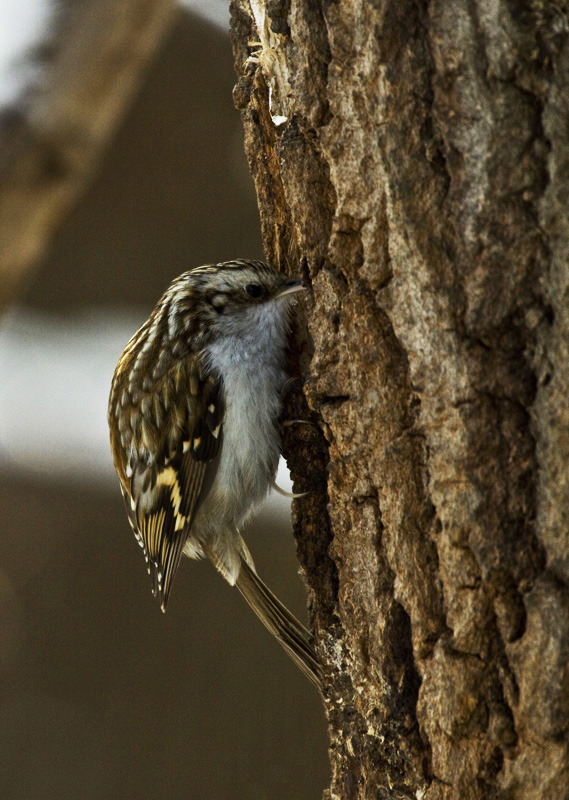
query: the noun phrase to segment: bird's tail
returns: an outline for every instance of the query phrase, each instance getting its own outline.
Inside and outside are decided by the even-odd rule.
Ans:
[[[308,678],[320,689],[321,685],[321,670],[314,649],[314,637],[277,598],[257,574],[253,566],[242,557],[242,565],[235,584],[247,602],[263,623],[281,644],[292,659]]]
[[[238,548],[231,548],[233,556],[239,558],[239,564],[229,569],[227,565],[227,552],[222,554],[202,543],[205,553],[228,582],[236,586],[249,605],[266,627],[275,637],[304,674],[320,689],[321,685],[321,669],[315,654],[313,636],[278,599],[258,575],[255,569],[253,560],[242,538],[238,535]]]

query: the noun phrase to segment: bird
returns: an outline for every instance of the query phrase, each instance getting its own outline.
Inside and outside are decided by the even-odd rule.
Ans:
[[[144,553],[154,595],[165,612],[182,555],[195,559],[207,557],[229,584],[236,586],[250,606],[312,683],[321,688],[321,669],[315,650],[314,637],[277,598],[259,576],[240,529],[265,498],[274,481],[280,454],[280,424],[283,389],[287,383],[286,350],[291,308],[303,288],[300,280],[287,277],[266,262],[240,259],[200,266],[183,273],[171,283],[146,321],[127,343],[113,375],[108,410],[111,450],[131,527]]]

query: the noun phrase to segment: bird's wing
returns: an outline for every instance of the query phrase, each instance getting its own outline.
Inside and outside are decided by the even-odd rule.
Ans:
[[[134,448],[127,472],[131,480],[123,490],[128,514],[134,533],[144,550],[155,596],[165,610],[175,574],[196,513],[211,487],[216,473],[222,446],[224,406],[221,381],[213,375],[200,376],[195,367],[183,362],[174,366],[164,377],[165,384],[160,391],[154,391],[151,408],[141,418],[141,440],[147,447]]]

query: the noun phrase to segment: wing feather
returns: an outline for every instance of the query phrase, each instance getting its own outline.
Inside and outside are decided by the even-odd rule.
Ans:
[[[123,489],[128,515],[136,537],[143,548],[152,580],[152,590],[165,611],[175,575],[196,514],[214,481],[221,451],[224,408],[221,380],[212,375],[201,376],[195,367],[189,375],[191,368],[187,362],[175,366],[164,378],[164,388],[168,393],[167,401],[154,410],[154,415],[162,424],[154,426],[158,440],[153,457],[146,451],[136,452],[129,463],[130,483],[127,490]],[[189,391],[197,386],[197,393]]]

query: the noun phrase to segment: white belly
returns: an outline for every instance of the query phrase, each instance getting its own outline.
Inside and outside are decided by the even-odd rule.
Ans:
[[[220,461],[215,481],[207,504],[214,518],[222,517],[226,522],[239,527],[245,519],[265,497],[277,469],[280,452],[280,439],[278,422],[282,406],[280,391],[286,379],[285,371],[262,368],[242,362],[234,371],[226,371],[224,383],[226,410],[223,428],[223,441]]]
[[[225,410],[222,447],[219,464],[214,482],[198,513],[185,549],[187,555],[195,557],[201,555],[200,540],[205,541],[221,555],[232,580],[237,576],[239,569],[238,535],[237,530],[265,497],[276,473],[280,452],[279,416],[282,408],[281,391],[287,377],[284,367],[287,324],[285,307],[278,304],[270,304],[271,317],[258,319],[238,333],[239,346],[229,347],[226,339],[208,346],[206,352],[208,363],[223,379]]]

